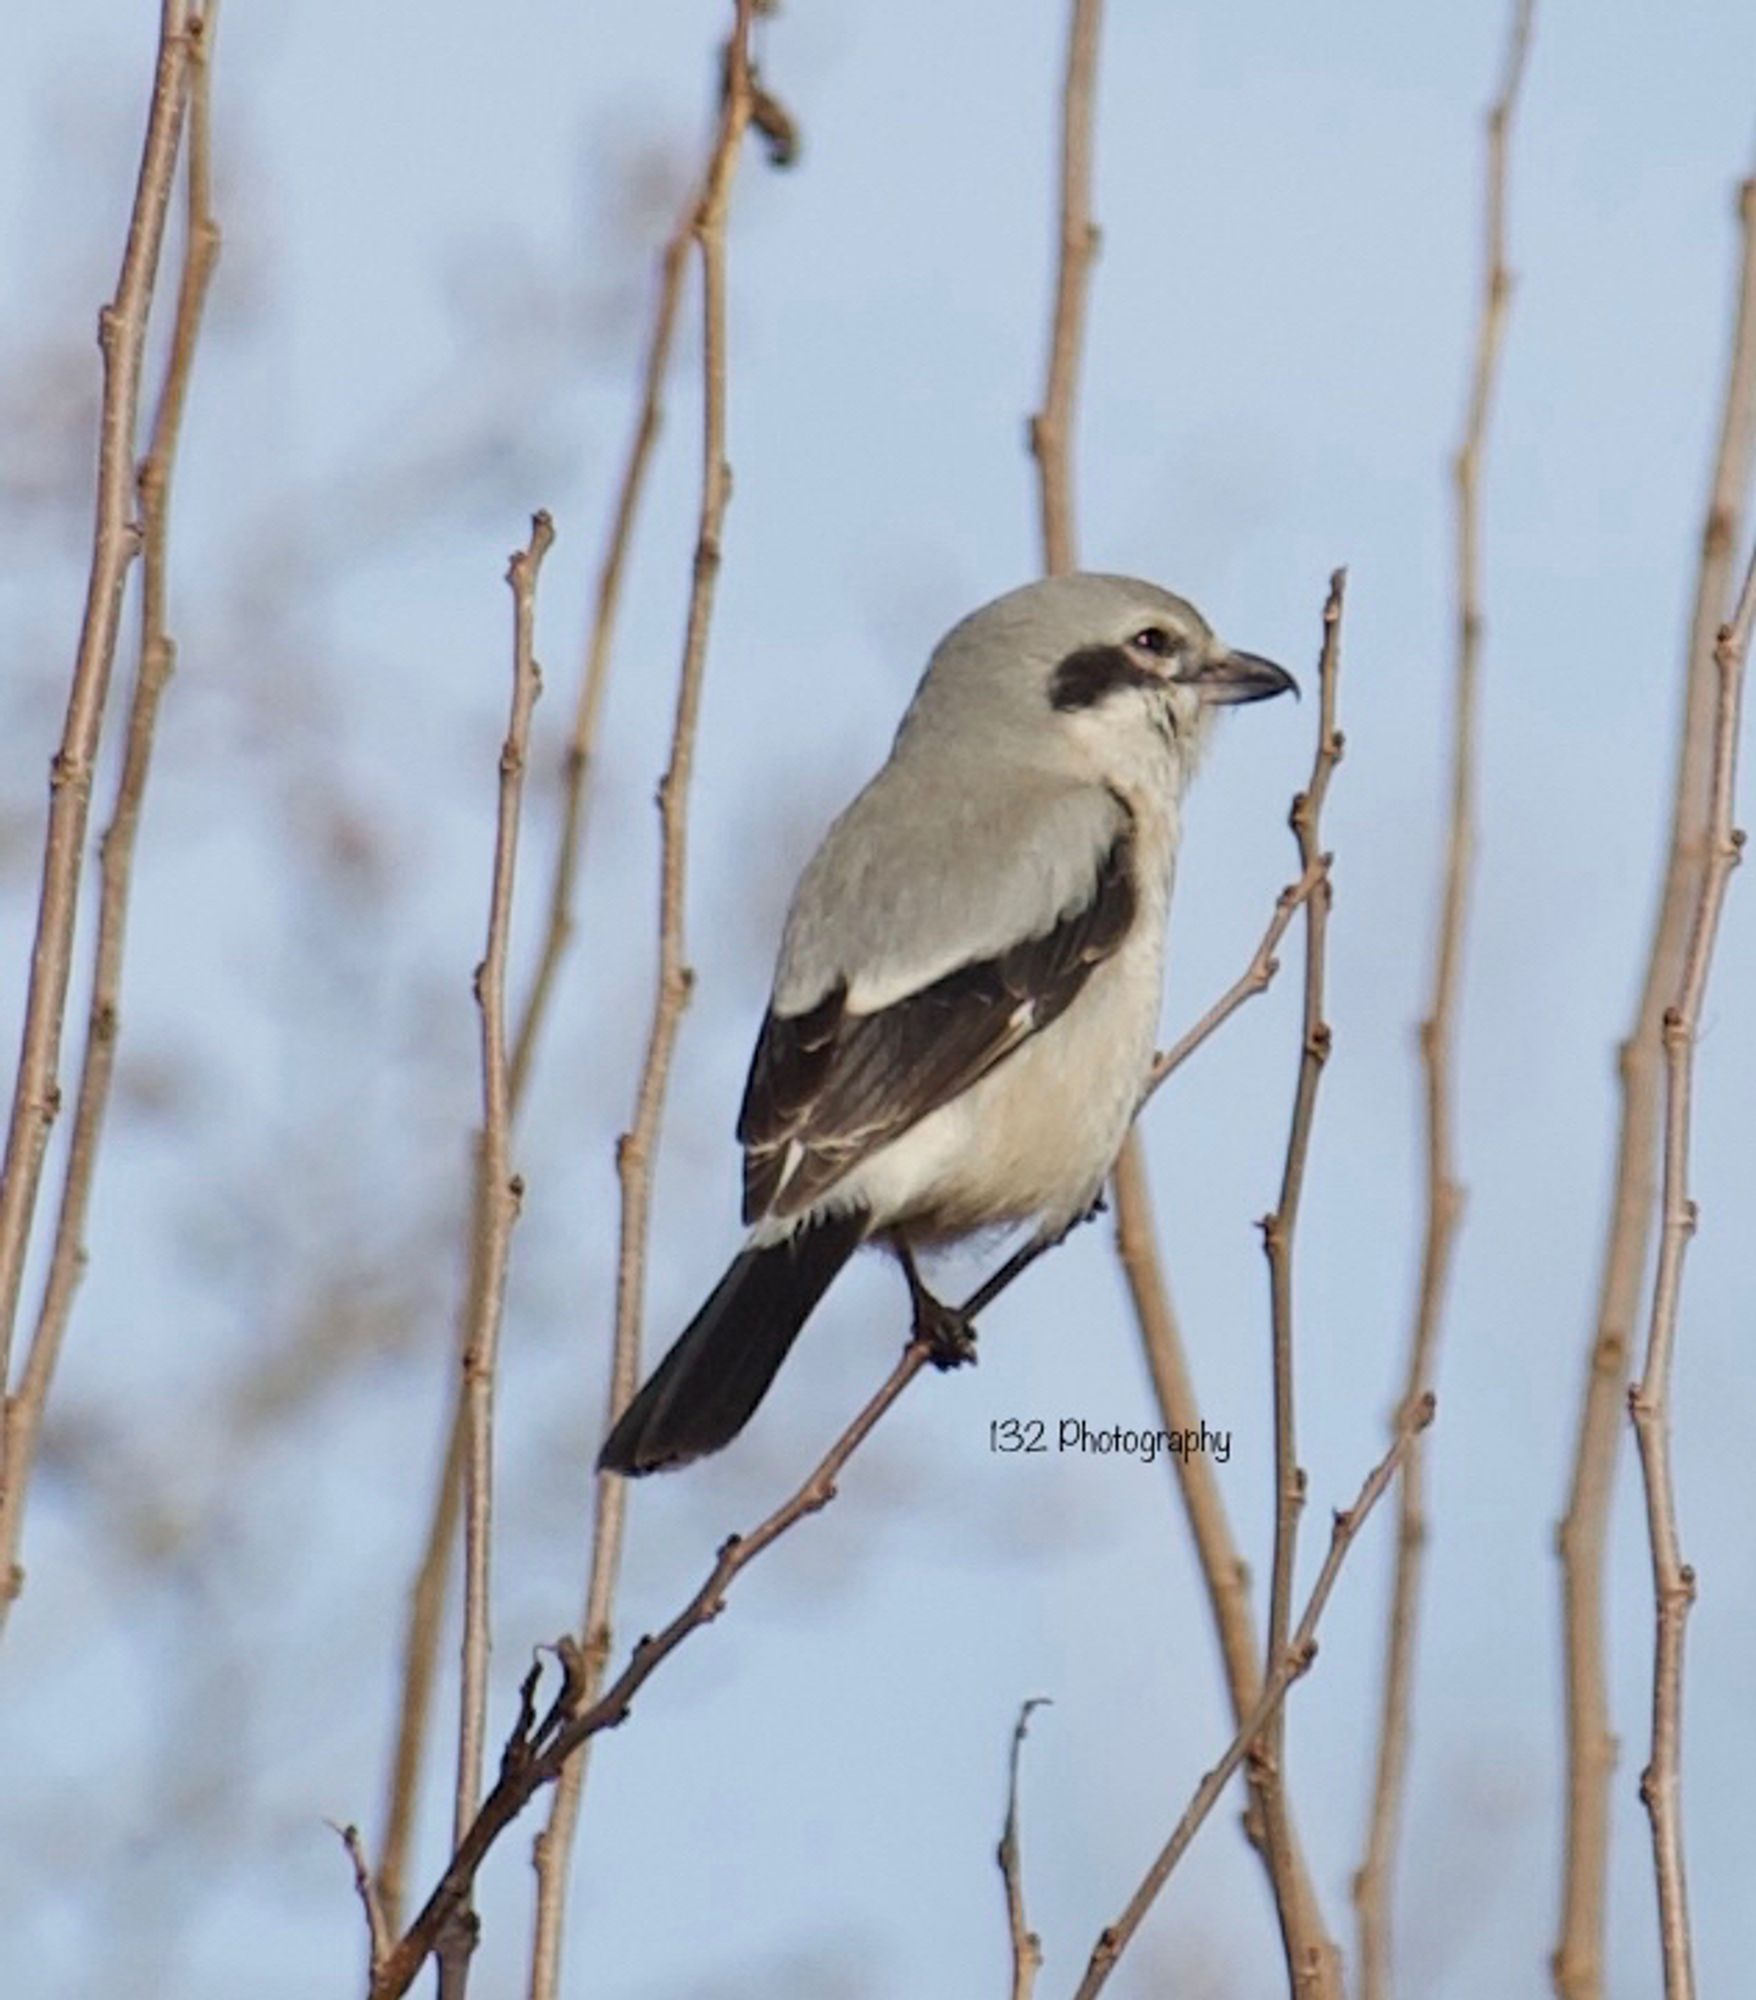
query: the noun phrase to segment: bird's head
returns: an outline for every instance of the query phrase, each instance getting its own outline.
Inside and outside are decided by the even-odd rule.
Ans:
[[[1075,573],[1033,583],[996,599],[961,622],[938,647],[922,690],[925,706],[983,710],[1011,750],[1034,761],[1063,761],[1101,779],[1118,779],[1169,756],[1180,778],[1190,774],[1217,709],[1298,690],[1291,674],[1267,659],[1226,647],[1191,603],[1156,585],[1116,575]]]

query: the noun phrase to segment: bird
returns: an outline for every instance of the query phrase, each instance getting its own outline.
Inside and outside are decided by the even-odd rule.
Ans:
[[[883,766],[832,825],[796,883],[738,1118],[746,1240],[718,1284],[608,1432],[598,1469],[631,1477],[681,1465],[723,1448],[745,1427],[829,1284],[863,1244],[894,1251],[909,1286],[914,1328],[942,1367],[974,1357],[968,1322],[924,1285],[916,1254],[999,1228],[1030,1224],[1029,1250],[1055,1243],[1095,1206],[1129,1129],[1153,1056],[1184,793],[1220,708],[1298,691],[1291,675],[1267,658],[1227,648],[1192,604],[1160,586],[1124,576],[1079,571],[1036,581],[994,599],[957,623],[934,649]]]

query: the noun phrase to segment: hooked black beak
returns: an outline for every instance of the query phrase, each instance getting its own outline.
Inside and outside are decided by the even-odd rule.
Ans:
[[[1177,677],[1183,684],[1193,687],[1203,702],[1215,705],[1232,705],[1261,701],[1290,691],[1297,698],[1300,691],[1292,675],[1271,660],[1250,653],[1233,651],[1211,660]]]

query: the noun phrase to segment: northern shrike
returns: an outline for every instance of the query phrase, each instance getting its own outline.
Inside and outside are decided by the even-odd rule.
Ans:
[[[859,1245],[877,1240],[900,1256],[917,1324],[953,1362],[968,1335],[920,1283],[912,1252],[993,1226],[1032,1222],[1040,1240],[1059,1237],[1095,1203],[1128,1129],[1153,1052],[1182,795],[1219,706],[1264,699],[1295,687],[1280,666],[1224,647],[1190,603],[1148,582],[1077,573],[1015,589],[965,618],[936,647],[883,767],[834,824],[803,873],[793,897],[736,1130],[744,1149],[745,1247],[609,1434],[598,1465],[630,1476],[678,1464],[723,1447],[748,1421],[822,1293]]]

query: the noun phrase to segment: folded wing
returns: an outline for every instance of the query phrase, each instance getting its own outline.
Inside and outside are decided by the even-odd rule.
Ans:
[[[744,1220],[792,1218],[810,1209],[866,1158],[974,1084],[1071,1006],[1095,968],[1118,951],[1134,920],[1137,904],[1133,831],[1125,824],[1100,858],[1086,899],[995,954],[971,960],[870,1012],[849,1006],[850,982],[844,973],[816,1003],[797,1013],[769,1012],[758,1039],[737,1127],[745,1149]]]

